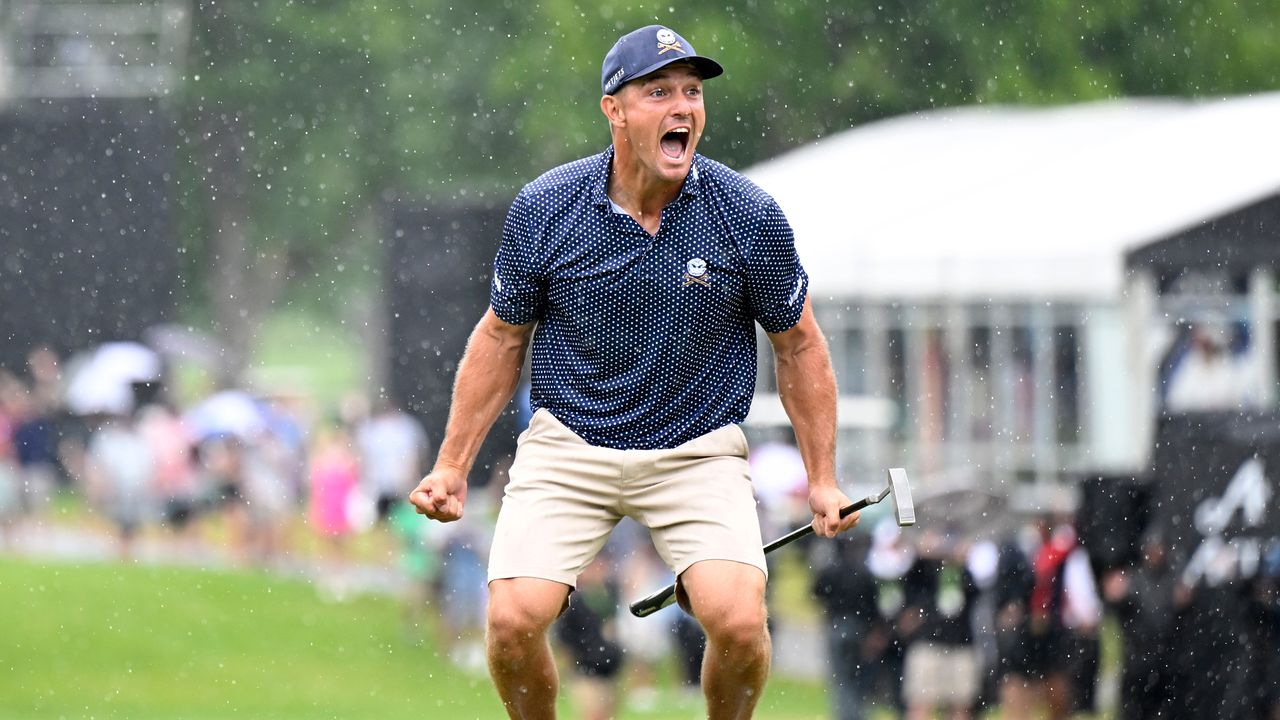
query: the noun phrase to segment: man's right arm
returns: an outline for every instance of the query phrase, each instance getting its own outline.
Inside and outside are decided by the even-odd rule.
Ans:
[[[512,325],[501,320],[490,307],[471,334],[457,372],[445,435],[433,469],[409,496],[418,513],[443,522],[461,519],[466,496],[466,479],[485,437],[515,391],[535,323]]]

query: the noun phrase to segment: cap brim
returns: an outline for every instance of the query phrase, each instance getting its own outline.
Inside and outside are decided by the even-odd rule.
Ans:
[[[690,63],[699,73],[703,80],[709,79],[722,75],[724,71],[722,66],[714,60],[701,56],[694,55],[692,56],[681,56],[662,60],[638,72],[615,88],[615,93],[628,83],[641,79],[669,65],[680,62]]]

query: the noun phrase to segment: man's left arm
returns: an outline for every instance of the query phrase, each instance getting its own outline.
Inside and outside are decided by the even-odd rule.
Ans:
[[[831,537],[857,524],[859,513],[853,513],[843,519],[839,518],[839,509],[852,501],[838,488],[835,474],[836,422],[836,382],[827,344],[814,315],[809,298],[806,297],[799,321],[787,330],[768,334],[774,350],[778,390],[783,406],[793,426],[808,477],[809,503],[814,515],[813,526],[818,536]]]

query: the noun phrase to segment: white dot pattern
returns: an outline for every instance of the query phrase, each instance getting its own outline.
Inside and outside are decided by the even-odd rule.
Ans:
[[[496,259],[490,300],[497,317],[513,325],[539,321],[532,342],[531,407],[548,409],[556,418],[593,445],[621,449],[670,448],[728,424],[745,420],[755,388],[757,358],[754,321],[771,333],[786,330],[799,321],[809,281],[795,250],[792,230],[776,202],[742,175],[698,154],[679,196],[663,210],[658,234],[651,237],[632,217],[612,211],[605,189],[614,149],[607,151],[551,170],[521,190],[510,207]]]

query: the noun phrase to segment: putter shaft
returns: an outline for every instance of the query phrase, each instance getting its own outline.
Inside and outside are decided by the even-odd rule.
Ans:
[[[900,526],[915,525],[914,505],[911,499],[909,487],[905,470],[893,467],[889,472],[889,484],[878,493],[867,496],[841,509],[839,515],[843,518],[870,505],[878,503],[893,492],[895,500],[895,513]],[[676,582],[669,585],[629,605],[630,612],[637,617],[646,617],[673,603],[676,598]],[[814,532],[811,522],[763,546],[763,550],[766,554]]]
[[[646,617],[670,605],[675,602],[676,584],[672,583],[667,586],[631,604],[630,611],[635,617]],[[763,548],[766,554],[814,532],[812,524],[800,527],[768,544]],[[841,509],[839,517],[843,518],[880,500],[888,493],[887,488],[882,494],[869,496]]]

